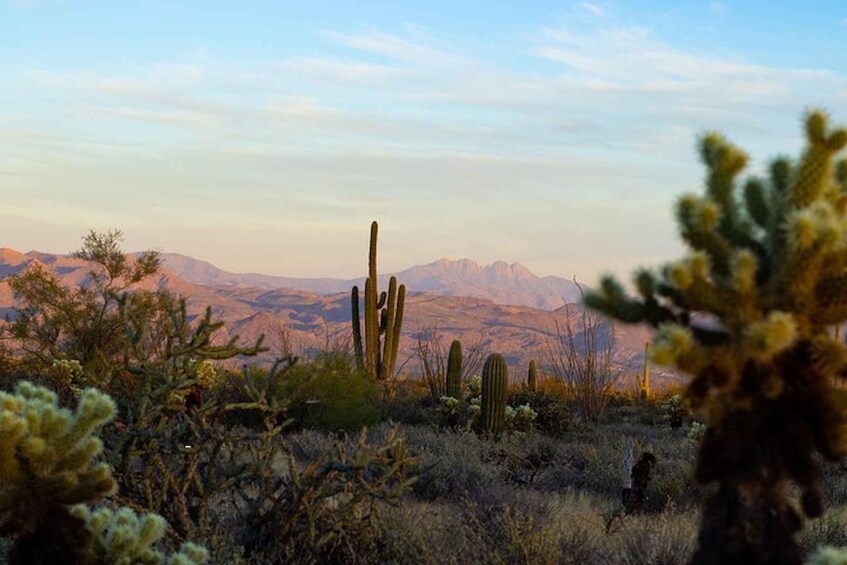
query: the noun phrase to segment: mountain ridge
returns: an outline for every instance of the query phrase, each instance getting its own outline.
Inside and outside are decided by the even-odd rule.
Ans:
[[[441,258],[433,262],[380,276],[380,283],[385,284],[390,276],[396,276],[399,282],[416,291],[448,296],[470,296],[490,299],[498,303],[521,305],[548,310],[554,310],[566,302],[576,302],[580,296],[580,290],[573,281],[552,275],[539,277],[519,262],[509,263],[500,260],[484,266],[468,258],[456,259]],[[353,285],[363,286],[365,276],[351,279],[329,278],[302,278],[254,273],[233,273],[219,268],[210,262],[175,253],[162,253],[163,266],[187,281],[210,286],[253,286],[271,290],[279,288],[297,289],[322,294],[332,294],[349,291]]]
[[[212,307],[215,317],[225,323],[220,337],[227,338],[237,335],[248,342],[264,333],[271,351],[257,361],[267,362],[280,353],[285,343],[291,343],[300,353],[319,351],[333,341],[349,342],[351,329],[349,287],[340,292],[325,294],[290,288],[267,289],[254,286],[206,286],[188,281],[166,268],[142,283],[141,287],[150,290],[165,288],[186,297],[190,316],[199,316],[208,306]],[[414,355],[414,348],[420,335],[436,327],[443,344],[458,338],[468,347],[481,342],[486,352],[502,352],[510,364],[513,380],[523,379],[530,359],[537,358],[540,366],[544,366],[556,333],[556,325],[563,323],[567,316],[577,328],[582,311],[581,304],[572,304],[566,309],[546,310],[523,305],[497,303],[489,297],[455,296],[417,290],[414,284],[409,284],[399,358],[413,374],[419,371]],[[82,284],[90,268],[87,262],[72,257],[34,252],[27,255],[0,248],[0,278],[21,272],[36,261],[55,271],[63,283],[69,286]],[[650,329],[614,324],[617,341],[618,365],[627,370],[626,387],[640,369],[645,341],[651,339]],[[16,304],[8,284],[0,279],[0,313],[13,315]],[[660,372],[654,371],[654,380],[658,386],[663,379]]]

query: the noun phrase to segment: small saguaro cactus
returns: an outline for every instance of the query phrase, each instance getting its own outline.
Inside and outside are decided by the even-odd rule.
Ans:
[[[494,434],[498,434],[504,429],[508,382],[508,367],[504,357],[500,354],[494,353],[487,358],[483,367],[482,380],[481,417],[480,425],[483,432]]]
[[[460,340],[454,340],[451,344],[448,357],[446,380],[446,396],[457,399],[461,399],[462,355],[462,348]]]
[[[537,365],[535,359],[531,359],[529,365],[528,369],[527,382],[527,389],[532,392],[535,392],[537,389]]]
[[[351,296],[351,310],[355,358],[358,369],[367,371],[372,380],[387,380],[394,376],[403,316],[406,290],[403,284],[398,285],[395,276],[390,277],[388,291],[378,292],[377,257],[377,238],[378,226],[375,220],[371,225],[369,248],[369,274],[365,283],[364,309],[361,315],[364,319],[364,342],[362,337],[358,287],[353,286]]]
[[[748,157],[716,132],[702,137],[699,151],[707,169],[705,195],[686,195],[677,203],[677,217],[682,237],[691,249],[690,255],[657,271],[642,270],[634,276],[639,298],[631,298],[613,277],[604,277],[597,291],[586,296],[586,304],[626,323],[647,323],[659,329],[651,350],[654,362],[675,367],[693,376],[687,388],[688,400],[706,416],[706,431],[700,445],[695,477],[702,483],[718,483],[703,510],[698,549],[693,558],[694,564],[757,563],[801,564],[804,556],[795,537],[802,525],[802,515],[815,518],[825,511],[819,460],[839,461],[847,452],[847,416],[844,403],[832,383],[834,377],[847,378],[847,346],[832,336],[831,326],[847,320],[847,161],[834,162],[836,154],[847,145],[847,129],[830,130],[825,114],[815,111],[805,116],[806,149],[795,163],[781,157],[771,164],[768,179],[750,178],[743,186],[742,200],[737,180]],[[788,495],[793,482],[801,494],[799,508]]]

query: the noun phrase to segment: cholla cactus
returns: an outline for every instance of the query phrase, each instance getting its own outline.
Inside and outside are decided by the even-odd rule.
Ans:
[[[797,162],[779,158],[771,164],[769,180],[750,178],[743,187],[743,207],[736,181],[748,157],[718,134],[705,135],[699,147],[707,170],[705,195],[688,195],[678,201],[677,214],[681,235],[691,249],[690,255],[655,272],[642,269],[634,279],[640,298],[630,298],[616,279],[604,277],[597,292],[587,295],[586,304],[622,321],[647,323],[659,329],[653,348],[653,361],[677,368],[693,376],[686,392],[695,409],[704,411],[708,428],[700,447],[696,476],[702,483],[720,483],[704,509],[699,548],[693,563],[802,563],[802,553],[794,537],[801,526],[801,517],[787,496],[789,482],[797,483],[802,493],[802,513],[813,518],[823,513],[818,454],[831,461],[842,459],[847,447],[847,418],[831,384],[834,377],[847,376],[847,346],[832,338],[830,327],[847,319],[847,162],[834,163],[835,154],[847,145],[847,129],[829,130],[825,114],[811,111],[805,121],[807,147]]]
[[[685,420],[689,415],[689,411],[686,400],[679,394],[674,394],[664,403],[663,407],[665,412],[664,418],[667,419],[672,429],[677,430],[683,426]]]
[[[196,379],[198,386],[204,389],[209,390],[213,389],[217,382],[217,373],[215,368],[211,361],[207,360],[202,360],[196,364]]]
[[[68,506],[97,500],[115,491],[116,485],[107,464],[94,462],[102,449],[102,442],[93,433],[113,417],[116,406],[108,396],[94,389],[84,390],[74,412],[57,406],[56,394],[46,389],[24,381],[17,385],[14,394],[0,393],[0,532],[15,537],[12,561],[40,563],[46,552],[65,557],[68,562],[86,543],[86,537],[78,520],[69,513]]]
[[[482,377],[478,375],[474,375],[467,380],[466,388],[464,398],[469,401],[481,396],[482,390]]]
[[[446,422],[452,425],[458,416],[461,403],[459,399],[454,398],[450,396],[441,396],[440,401],[439,410]]]
[[[52,363],[51,368],[55,377],[64,385],[69,386],[76,380],[83,375],[83,368],[81,364],[78,360],[66,359],[55,359]]]
[[[687,432],[686,437],[690,440],[697,442],[701,441],[705,435],[707,428],[705,424],[696,421],[692,421]]]
[[[106,508],[92,510],[82,504],[72,508],[72,513],[83,521],[94,539],[88,549],[87,562],[99,564],[130,565],[144,564],[157,565],[167,563],[171,565],[193,565],[205,563],[209,557],[208,552],[205,548],[189,542],[184,543],[178,553],[168,557],[161,551],[153,547],[165,534],[168,524],[161,516],[152,513],[139,516],[132,509],[124,507],[114,510]]]
[[[510,406],[506,406],[505,413],[505,421],[506,429],[512,431],[529,431],[532,427],[534,421],[539,414],[531,408],[529,404],[524,404],[516,407]]]

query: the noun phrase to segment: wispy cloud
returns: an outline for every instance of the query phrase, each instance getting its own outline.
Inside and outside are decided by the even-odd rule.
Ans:
[[[346,33],[330,32],[326,34],[327,38],[335,43],[358,50],[383,56],[395,60],[429,66],[452,66],[467,61],[467,59],[447,50],[436,48],[399,36],[375,30],[362,33]]]
[[[282,61],[277,65],[281,71],[295,74],[299,76],[323,80],[370,81],[412,76],[420,72],[412,68],[362,62],[354,59],[341,59],[328,57],[306,56],[297,56]]]
[[[105,116],[149,123],[180,125],[195,127],[199,126],[205,128],[219,126],[221,122],[213,115],[201,112],[187,111],[165,111],[147,110],[129,107],[86,106],[83,110],[94,116]]]
[[[594,16],[601,17],[605,17],[607,14],[605,9],[599,4],[595,3],[584,2],[577,5],[581,10]]]

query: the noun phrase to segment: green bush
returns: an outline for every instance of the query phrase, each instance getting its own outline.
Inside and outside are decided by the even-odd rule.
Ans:
[[[509,395],[508,404],[514,406],[529,404],[533,410],[538,413],[533,423],[537,431],[549,434],[554,436],[558,436],[573,428],[575,422],[573,412],[570,406],[563,396],[554,392],[542,390],[534,392],[525,389]]]
[[[378,422],[380,418],[378,386],[362,372],[357,370],[351,359],[345,355],[330,352],[322,354],[312,361],[294,366],[281,384],[279,394],[284,395],[289,402],[290,409],[289,414],[295,421],[295,426],[332,431],[342,430],[355,431]]]

